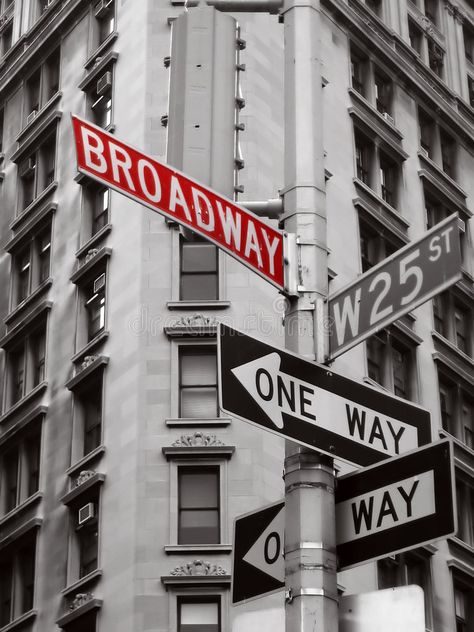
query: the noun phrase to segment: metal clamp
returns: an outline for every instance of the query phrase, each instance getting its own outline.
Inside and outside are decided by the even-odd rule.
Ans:
[[[310,596],[318,596],[327,598],[332,600],[338,603],[339,599],[338,595],[330,592],[322,588],[302,588],[296,592],[293,591],[291,586],[285,594],[285,598],[287,603],[292,603],[295,597]]]

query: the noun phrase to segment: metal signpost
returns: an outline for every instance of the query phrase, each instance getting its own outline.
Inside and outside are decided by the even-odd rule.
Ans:
[[[275,228],[243,207],[176,170],[133,148],[102,129],[74,115],[72,119],[76,147],[78,171],[119,192],[191,230],[210,241],[264,278],[280,290],[294,291],[284,261],[292,259],[291,236]]]
[[[340,571],[368,561],[395,554],[455,534],[457,530],[455,504],[455,482],[451,440],[442,440],[410,453],[358,471],[339,478],[336,493],[337,551]]]
[[[458,223],[458,215],[454,214],[441,222],[428,231],[419,239],[410,243],[365,273],[347,287],[328,297],[328,313],[331,326],[329,337],[329,359],[333,359],[434,296],[441,292],[461,278],[461,256]]]
[[[233,558],[232,563],[232,601],[234,605],[282,590],[285,586],[285,567],[283,554],[284,542],[284,517],[285,501],[280,501],[255,511],[238,516],[234,522]]]
[[[218,367],[220,408],[227,413],[316,450],[358,465],[369,465],[392,456],[412,450],[431,441],[430,412],[409,402],[336,374],[328,369],[283,350],[273,347],[220,323],[218,335]]]

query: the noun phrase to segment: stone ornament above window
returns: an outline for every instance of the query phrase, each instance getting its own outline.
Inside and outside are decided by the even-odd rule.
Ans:
[[[93,363],[98,357],[98,355],[87,355],[89,356],[85,356],[80,366],[80,370],[84,370],[85,369]]]
[[[217,326],[219,321],[214,317],[197,313],[189,316],[183,316],[173,323],[164,326],[164,330],[167,336],[172,337],[200,335],[216,336]]]
[[[194,434],[186,435],[181,435],[181,437],[172,443],[172,447],[187,447],[210,446],[222,446],[226,445],[215,435],[211,434],[205,434],[201,432],[195,432]]]
[[[94,476],[97,473],[93,470],[82,470],[79,475],[76,479],[74,485],[74,487],[78,487]]]
[[[74,599],[70,605],[69,608],[71,610],[75,610],[80,607],[92,600],[94,599],[94,597],[93,593],[89,592],[87,593],[78,593],[76,594]]]
[[[228,575],[227,571],[219,565],[211,563],[207,561],[195,560],[192,562],[182,564],[184,565],[176,566],[170,573],[171,576],[219,576]]]

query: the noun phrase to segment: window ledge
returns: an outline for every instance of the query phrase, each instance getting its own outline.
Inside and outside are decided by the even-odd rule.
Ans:
[[[5,515],[0,519],[0,527],[22,514],[25,510],[39,502],[43,498],[43,494],[41,491],[37,491]]]
[[[180,300],[178,301],[171,301],[167,302],[168,309],[172,310],[176,310],[205,309],[214,310],[221,309],[225,309],[231,306],[231,302],[222,300],[196,301],[192,301]]]
[[[406,234],[405,234],[410,225],[409,221],[405,218],[393,207],[386,202],[372,189],[358,178],[353,178],[354,185],[358,190],[363,192],[366,196],[370,198],[369,202],[372,201],[378,205],[377,211],[382,220],[384,219],[392,223],[393,228],[392,229],[403,238],[404,242],[408,241]],[[388,218],[384,217],[384,213],[388,214]]]
[[[44,221],[46,223],[49,218],[57,209],[57,204],[50,202],[38,212],[34,215],[32,219],[5,244],[4,248],[7,252],[11,253],[20,245],[23,240],[30,238],[32,233],[38,229],[40,224]]]
[[[10,533],[5,537],[0,540],[0,551],[32,530],[37,529],[42,526],[43,520],[40,518],[36,517],[31,519]]]
[[[82,588],[95,580],[103,575],[103,571],[99,568],[91,572],[85,576],[64,588],[61,592],[65,597],[67,597],[77,592]]]
[[[37,406],[21,417],[18,421],[9,427],[9,429],[2,433],[0,437],[0,447],[11,440],[16,435],[27,427],[31,423],[39,418],[43,419],[48,410],[48,406]]]
[[[161,580],[167,590],[170,587],[175,587],[208,586],[228,586],[231,582],[231,575],[225,574],[221,575],[167,575],[161,576]]]
[[[49,198],[57,188],[58,184],[58,181],[53,181],[36,197],[26,209],[22,210],[20,214],[16,216],[9,226],[11,230],[15,230],[26,220],[31,217],[36,210],[41,207],[42,204],[49,201]]]
[[[50,311],[53,305],[52,301],[44,300],[36,306],[21,322],[16,325],[6,334],[0,339],[0,347],[8,347],[16,337],[21,336],[28,327],[35,326],[40,318]]]
[[[26,298],[18,305],[15,309],[8,313],[4,320],[5,325],[9,325],[13,321],[29,307],[36,302],[37,299],[43,295],[52,285],[53,281],[53,277],[48,277]]]
[[[78,88],[83,91],[89,90],[93,83],[106,69],[110,65],[115,63],[120,55],[114,51],[110,51],[96,64],[92,68],[84,78],[78,85]]]
[[[197,457],[220,458],[230,459],[235,451],[235,446],[215,445],[203,446],[166,446],[162,448],[162,452],[166,459],[170,460],[178,458],[193,458]]]
[[[348,91],[352,99],[354,99],[358,104],[362,106],[369,116],[375,116],[377,124],[382,125],[383,130],[395,137],[395,142],[401,143],[403,135],[394,123],[390,123],[364,96],[357,92],[354,88],[350,87]]]
[[[25,137],[27,137],[29,133],[36,129],[52,110],[54,105],[59,102],[62,96],[62,92],[58,90],[49,100],[37,113],[33,120],[29,123],[25,125],[16,138],[16,141],[20,144],[18,145],[23,145]]]
[[[0,425],[2,425],[16,414],[24,407],[29,404],[42,394],[46,389],[48,385],[48,381],[44,381],[39,384],[21,399],[8,409],[0,418]]]
[[[71,466],[66,470],[66,474],[71,477],[79,474],[81,470],[85,469],[89,465],[97,459],[98,460],[106,451],[105,445],[100,445]]]
[[[471,388],[474,384],[474,376],[471,366],[467,372],[462,367],[458,361],[456,356],[447,355],[441,351],[436,351],[431,354],[434,362],[442,364],[445,367],[453,374],[457,380],[461,379]]]
[[[32,609],[18,617],[14,620],[6,625],[0,628],[0,632],[12,632],[15,630],[19,630],[23,628],[25,624],[30,622],[35,619],[38,613],[38,609]]]
[[[58,123],[62,116],[62,112],[59,110],[50,111],[49,107],[44,116],[40,114],[41,119],[38,123],[36,120],[37,116],[20,135],[23,140],[16,151],[12,154],[11,159],[12,162],[17,163],[21,162],[33,148],[39,144],[42,139],[49,134]],[[26,131],[31,131],[30,135],[26,135]]]
[[[68,381],[65,385],[68,390],[74,390],[86,380],[92,374],[101,369],[105,367],[109,362],[109,358],[106,356],[100,355],[102,356],[91,356],[91,361],[87,362],[85,367],[78,370],[73,378]]]
[[[400,164],[410,156],[401,148],[401,138],[393,133],[395,128],[390,125],[381,117],[383,125],[378,116],[373,116],[372,107],[369,103],[370,111],[366,112],[356,106],[352,106],[348,108],[349,115],[357,121],[356,125],[372,139],[376,138],[378,142],[386,153],[390,154],[390,156]]]
[[[89,478],[72,489],[60,498],[60,502],[65,505],[68,506],[75,504],[80,497],[87,494],[104,483],[106,477],[105,474],[96,472],[89,477]]]
[[[82,605],[68,612],[59,618],[55,623],[61,628],[63,628],[70,623],[78,619],[85,614],[92,610],[97,610],[101,608],[103,601],[99,599],[92,598]]]
[[[391,395],[393,395],[392,391],[380,384],[368,376],[363,376],[362,381],[366,384],[378,390],[382,391]]]
[[[426,171],[432,176],[433,177],[440,180],[442,185],[449,190],[448,195],[452,195],[453,192],[457,198],[461,198],[462,202],[467,198],[467,194],[456,181],[446,174],[444,170],[439,165],[419,151],[418,155],[421,165],[427,168],[425,171],[423,167],[419,173],[422,177]]]
[[[203,426],[201,427],[214,426],[226,426],[231,425],[232,419],[228,417],[222,417],[220,418],[169,418],[165,419],[165,422],[168,427],[180,427],[178,426],[186,427]]]
[[[454,448],[454,459],[455,467],[458,468],[472,478],[474,475],[474,450],[462,441],[444,429],[440,429],[438,432],[440,439],[446,438],[452,441]]]
[[[84,68],[88,71],[92,68],[97,61],[97,58],[102,56],[109,46],[114,43],[118,36],[118,31],[114,31],[107,36],[107,37],[100,45],[90,56],[84,64]]]
[[[474,360],[469,356],[458,348],[455,344],[438,332],[434,330],[431,333],[433,340],[438,343],[447,350],[448,350],[452,357],[453,361],[458,361],[469,369],[469,368],[474,372]]]
[[[90,274],[92,275],[94,268],[102,263],[106,259],[110,257],[112,253],[112,248],[103,247],[94,254],[91,257],[88,261],[79,266],[75,273],[70,277],[70,281],[76,284],[80,284],[82,280],[85,277]]]
[[[109,337],[109,331],[105,330],[98,334],[90,341],[78,352],[73,356],[72,355],[71,362],[76,363],[83,361],[88,354],[89,354]]]
[[[80,258],[87,254],[88,250],[89,250],[108,235],[112,229],[112,224],[109,223],[105,225],[86,242],[80,249],[76,251],[75,256],[76,258]]]
[[[207,554],[214,553],[218,554],[221,553],[228,554],[232,552],[232,544],[203,544],[201,545],[197,544],[193,545],[189,544],[184,545],[174,544],[172,545],[165,545],[164,549],[167,554],[182,554],[182,555],[198,553],[203,553]]]

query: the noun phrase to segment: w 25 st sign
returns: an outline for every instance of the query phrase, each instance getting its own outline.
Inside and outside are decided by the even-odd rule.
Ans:
[[[458,223],[458,215],[454,214],[431,229],[420,239],[404,247],[368,271],[349,286],[328,297],[328,313],[331,324],[329,339],[329,358],[333,359],[355,345],[402,316],[459,280],[461,276],[461,258]]]

